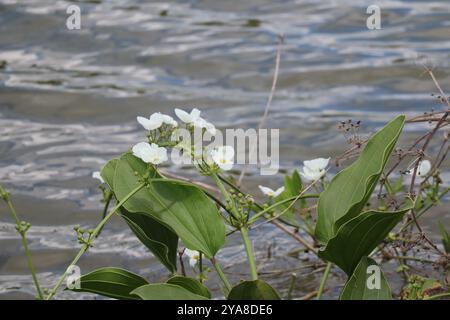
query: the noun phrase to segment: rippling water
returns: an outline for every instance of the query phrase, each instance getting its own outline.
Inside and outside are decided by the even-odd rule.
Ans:
[[[397,113],[418,114],[441,106],[429,97],[435,90],[433,83],[423,74],[423,64],[433,67],[443,88],[450,88],[450,1],[376,1],[382,11],[382,30],[367,30],[365,20],[368,1],[222,1],[152,2],[134,0],[110,1],[0,0],[0,180],[11,192],[21,216],[33,224],[29,236],[40,279],[49,287],[67,265],[78,247],[72,228],[75,223],[91,227],[100,217],[99,190],[90,176],[112,157],[122,152],[144,136],[134,119],[138,115],[148,115],[154,111],[172,112],[173,107],[195,106],[203,110],[208,119],[221,127],[256,127],[260,120],[271,85],[278,35],[284,35],[279,80],[268,123],[270,127],[281,128],[281,162],[283,169],[299,168],[301,161],[317,156],[335,156],[346,149],[345,139],[336,128],[338,121],[350,118],[363,120],[364,134],[370,134]],[[265,225],[252,234],[265,277],[285,295],[290,279],[290,269],[298,272],[295,296],[300,296],[316,288],[322,272],[314,272],[317,262],[302,255],[287,255],[299,246],[277,230]],[[156,281],[167,277],[163,268],[134,238],[122,222],[117,220],[106,229],[94,248],[80,264],[84,272],[106,265],[123,266]],[[0,205],[0,298],[33,298],[33,290],[18,239],[6,209]],[[246,265],[239,239],[231,237],[219,256],[235,280],[243,277]],[[80,5],[82,13],[82,30],[70,31],[65,28],[66,8],[71,4]],[[281,182],[280,178],[260,178],[251,170],[245,184],[250,187],[262,182],[274,187]],[[427,228],[434,232],[436,218],[447,219],[441,211],[434,211],[427,220]],[[428,129],[427,125],[407,127],[404,143],[417,133]],[[191,169],[168,168],[188,176],[194,173]],[[220,296],[215,277],[210,275],[215,295]],[[340,287],[334,286],[327,296],[335,297]],[[58,298],[75,297],[65,291]],[[336,272],[335,283],[341,283],[340,274]],[[79,297],[93,298],[89,295],[75,295]]]

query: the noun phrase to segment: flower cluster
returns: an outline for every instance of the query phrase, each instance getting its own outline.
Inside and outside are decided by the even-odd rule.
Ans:
[[[132,149],[133,155],[139,158],[143,161],[154,165],[158,165],[168,160],[166,145],[161,145],[160,141],[155,137],[167,136],[167,133],[172,134],[178,127],[178,122],[174,120],[171,116],[158,112],[153,114],[148,118],[138,116],[137,121],[149,132],[148,136],[150,140],[149,142],[138,142]],[[179,120],[185,124],[188,129],[198,128],[207,132],[212,136],[216,135],[217,131],[214,125],[200,116],[201,111],[195,108],[188,112],[184,110],[176,108],[174,111]],[[215,165],[222,170],[229,170],[233,167],[234,149],[230,146],[218,146],[208,154],[212,161],[211,165]],[[181,145],[180,148],[189,153],[193,152],[189,147]]]

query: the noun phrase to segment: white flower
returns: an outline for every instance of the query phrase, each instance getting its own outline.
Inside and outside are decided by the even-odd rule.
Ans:
[[[144,117],[139,116],[137,117],[137,121],[147,130],[154,130],[160,128],[164,122],[165,123],[171,125],[175,127],[178,125],[176,121],[170,116],[157,112],[158,113],[153,113],[148,119]]]
[[[178,124],[171,116],[163,114],[161,114],[162,119],[163,123],[170,125],[177,128]]]
[[[423,160],[418,164],[417,173],[418,176],[423,178],[426,177],[429,172],[430,171],[432,166],[430,161],[428,160]],[[411,175],[413,171],[414,170],[410,170]]]
[[[274,191],[273,189],[260,185],[259,184],[259,189],[266,195],[274,198],[279,196],[285,189],[285,187],[283,186]]]
[[[189,258],[189,263],[192,268],[196,268],[195,267],[198,263],[200,259],[200,253],[199,251],[191,250],[187,248],[186,248],[184,252]]]
[[[324,159],[326,158],[316,158],[318,159],[309,160],[303,162],[304,166],[303,168],[303,172],[301,172],[301,175],[306,179],[310,181],[314,181],[319,179],[323,177],[324,176],[326,172],[326,168],[328,165],[330,158]]]
[[[213,137],[217,132],[217,131],[214,125],[211,123],[200,117],[192,123],[196,127],[201,128],[205,128]]]
[[[229,146],[219,146],[212,150],[210,154],[213,161],[223,170],[230,170],[233,166],[234,155],[234,151],[233,147]]]
[[[158,164],[168,160],[167,151],[165,147],[160,147],[154,143],[150,144],[146,142],[141,142],[133,146],[132,150],[134,155],[142,160],[147,163]]]
[[[175,108],[175,113],[180,120],[187,124],[194,123],[200,116],[200,110],[199,110],[196,108],[192,109],[190,113],[188,113],[185,111],[181,109]]]
[[[99,171],[96,171],[92,173],[92,178],[99,180],[102,183],[104,183],[104,181],[102,177],[101,176]]]
[[[137,119],[138,123],[139,123],[147,130],[153,130],[157,129],[162,126],[163,120],[162,122],[162,118],[155,114],[152,114],[148,119],[144,117],[138,116]]]

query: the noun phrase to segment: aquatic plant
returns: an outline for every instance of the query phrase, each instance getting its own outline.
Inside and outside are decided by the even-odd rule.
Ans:
[[[332,269],[337,266],[348,276],[340,294],[340,299],[393,299],[393,294],[381,268],[383,262],[395,258],[407,284],[399,297],[433,299],[449,296],[445,286],[435,279],[420,278],[420,284],[434,284],[432,294],[428,285],[417,291],[418,276],[408,272],[409,260],[433,264],[447,275],[449,260],[449,237],[444,225],[440,224],[443,245],[438,245],[429,239],[420,225],[419,219],[449,191],[450,187],[443,187],[439,169],[449,150],[447,131],[435,157],[426,156],[426,150],[438,131],[448,125],[449,110],[408,119],[403,115],[397,116],[369,138],[351,137],[352,148],[337,159],[339,163],[356,155],[357,159],[329,180],[329,158],[321,158],[305,161],[302,173],[295,171],[284,176],[284,185],[275,190],[264,186],[259,186],[262,193],[267,196],[267,203],[258,203],[253,194],[243,191],[227,172],[233,168],[235,151],[231,146],[221,145],[209,150],[204,148],[198,151],[177,134],[182,127],[192,134],[200,128],[201,134],[215,135],[217,131],[214,125],[200,117],[201,112],[196,108],[189,112],[175,108],[180,124],[170,116],[159,113],[136,119],[146,130],[147,140],[138,143],[125,153],[109,161],[94,177],[102,183],[105,208],[101,222],[94,229],[88,230],[74,227],[81,249],[52,289],[41,289],[27,244],[26,233],[31,225],[19,219],[7,191],[0,186],[0,195],[7,204],[16,223],[16,228],[21,237],[30,271],[36,287],[38,299],[52,299],[64,283],[71,269],[92,246],[111,217],[117,215],[123,219],[135,235],[169,272],[170,276],[162,283],[150,283],[143,277],[126,270],[114,267],[99,268],[76,279],[79,285],[67,288],[76,292],[89,292],[116,299],[211,299],[211,293],[204,283],[212,266],[222,283],[223,297],[230,299],[281,299],[280,294],[259,276],[249,231],[263,223],[272,223],[294,238],[312,254],[326,263],[319,287],[309,298],[321,298],[326,288],[326,283]],[[235,232],[240,233],[248,262],[249,279],[238,283],[231,283],[216,256],[224,245],[226,237]],[[170,176],[160,170],[160,165],[168,160],[168,149],[180,150],[183,156],[191,160],[200,175],[208,177],[215,185],[206,189],[205,184]],[[431,130],[419,138],[407,150],[396,148],[405,122],[427,121],[435,124]],[[419,255],[410,255],[414,249],[432,250],[435,254],[435,260],[428,260]],[[195,270],[196,278],[187,277],[182,256],[188,256],[190,267]],[[412,158],[409,167],[397,177],[392,174],[407,158]],[[340,128],[346,132],[359,127],[361,122],[341,122]],[[438,98],[450,108],[448,98],[442,92]],[[406,173],[411,177],[407,191],[403,177]]]

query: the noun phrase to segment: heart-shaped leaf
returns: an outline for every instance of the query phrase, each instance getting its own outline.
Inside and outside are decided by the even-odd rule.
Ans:
[[[208,300],[204,296],[198,295],[190,291],[183,287],[172,284],[164,283],[162,284],[151,284],[145,285],[135,289],[135,290],[130,293],[139,297],[144,300]]]
[[[343,289],[340,296],[340,300],[391,300],[392,298],[391,290],[387,281],[382,271],[375,261],[367,257],[363,257],[348,280]]]
[[[111,298],[127,300],[134,300],[138,298],[130,294],[130,292],[149,283],[146,280],[140,276],[126,270],[120,268],[108,267],[106,268],[101,268],[80,277],[80,288],[69,289],[76,292],[87,292],[94,293]]]
[[[406,206],[403,209],[393,212],[370,211],[364,212],[342,225],[335,236],[329,240],[324,250],[319,251],[319,256],[328,261],[333,262],[337,265],[349,275],[351,274],[363,256],[369,255],[372,251],[388,234],[402,218],[404,214],[413,207],[413,202],[409,199]]]
[[[156,220],[145,214],[130,212],[122,208],[119,211],[120,216],[124,219],[130,228],[137,237],[161,262],[172,273],[176,272],[176,262],[178,242],[178,236],[171,230]],[[117,165],[119,163],[119,159],[112,159],[102,168],[101,175],[112,191],[114,192],[114,178]],[[156,172],[152,173],[155,177]]]
[[[206,287],[196,279],[180,276],[175,276],[170,278],[167,282],[169,284],[177,285],[184,288],[193,293],[204,297],[208,299],[211,299],[211,295],[207,287]]]
[[[120,159],[115,170],[114,185],[114,193],[119,200],[126,196],[132,190],[144,179],[149,179],[149,185],[138,192],[123,205],[130,212],[142,213],[149,216],[170,228],[178,235],[189,249],[196,250],[204,253],[207,258],[212,258],[225,242],[225,226],[216,206],[210,200],[202,190],[192,185],[179,181],[160,179],[152,179],[153,172],[152,168],[131,154],[125,154]]]
[[[382,173],[404,125],[405,116],[401,115],[390,122],[383,128],[371,137],[358,159],[352,165],[338,173],[332,180],[327,188],[321,195],[318,202],[318,219],[315,232],[316,237],[321,243],[326,243],[334,236],[341,225],[358,215],[364,207],[372,193]]]
[[[244,281],[232,288],[228,296],[228,300],[280,300],[280,297],[276,291],[269,284],[262,280],[255,280],[251,281]]]

